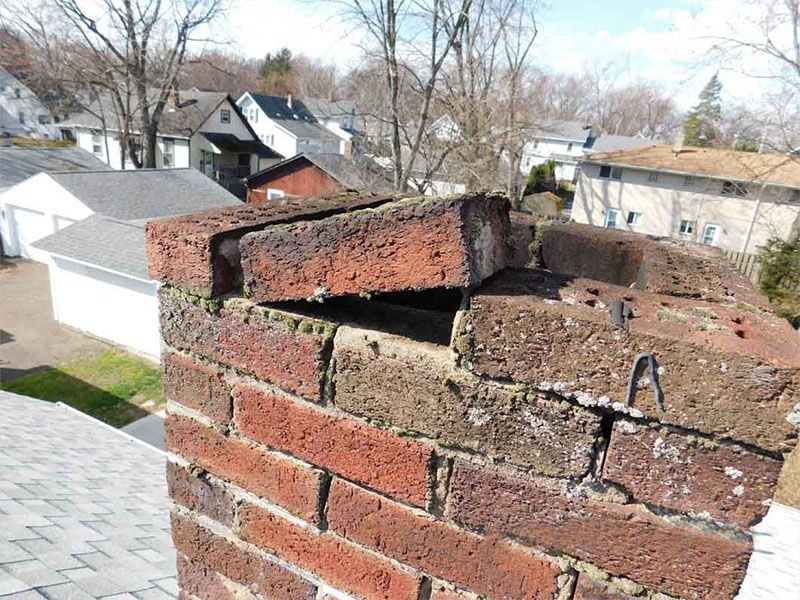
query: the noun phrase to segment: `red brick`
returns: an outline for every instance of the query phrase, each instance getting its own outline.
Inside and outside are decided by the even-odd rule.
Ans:
[[[684,512],[707,513],[716,520],[736,523],[743,528],[747,528],[759,520],[767,511],[764,501],[772,497],[782,465],[781,461],[759,455],[737,446],[725,444],[717,444],[662,429],[639,426],[627,421],[618,421],[614,427],[603,470],[603,476],[607,480],[623,486],[639,501]]]
[[[422,582],[421,575],[394,565],[388,561],[357,546],[329,532],[320,533],[285,520],[255,505],[245,503],[240,506],[239,516],[241,524],[239,534],[244,539],[306,570],[314,573],[333,586],[345,592],[370,599],[405,600],[417,600]]]
[[[329,495],[327,514],[329,526],[332,530],[349,539],[372,548],[380,553],[488,596],[502,598],[553,598],[556,594],[561,570],[556,564],[502,540],[485,538],[418,513],[339,479],[334,479]]]
[[[785,420],[800,392],[800,345],[789,323],[765,313],[749,312],[699,301],[661,296],[584,279],[575,279],[534,271],[510,270],[500,274],[471,297],[471,307],[463,322],[457,347],[462,353],[462,363],[480,374],[540,386],[546,385],[584,401],[625,404],[627,383],[634,358],[640,353],[653,353],[661,369],[660,384],[664,394],[664,411],[657,409],[650,386],[639,389],[634,405],[647,416],[668,423],[756,445],[775,452],[793,447],[798,432]],[[621,329],[613,326],[608,307],[614,298],[625,298],[636,315]]]
[[[302,316],[257,306],[242,299],[229,300],[220,308],[211,302],[187,295],[173,289],[162,289],[160,296],[161,330],[165,343],[178,349],[195,353],[211,360],[229,365],[242,372],[265,380],[314,401],[321,400],[322,384],[327,364],[327,349],[334,330],[333,324]]]
[[[418,442],[404,439],[389,431],[370,426],[357,421],[332,416],[320,410],[239,382],[233,389],[235,422],[243,435],[383,491],[397,498],[419,505],[424,505],[427,498],[429,468],[433,459],[433,448]]]
[[[164,386],[165,394],[169,399],[196,410],[216,421],[226,422],[230,419],[232,412],[232,402],[229,389],[221,371],[215,368],[172,352],[165,352],[162,361],[164,369]]]
[[[573,600],[636,600],[634,596],[627,594],[622,591],[611,586],[610,584],[592,579],[582,572],[578,577]]]
[[[234,584],[213,570],[178,553],[176,561],[177,565],[178,582],[182,594],[187,598],[189,594],[201,600],[254,600],[252,593],[248,599],[247,593],[241,593],[244,588],[236,589]]]
[[[169,495],[178,503],[206,515],[222,524],[231,527],[233,522],[235,507],[233,497],[218,484],[207,479],[193,476],[188,470],[172,462],[167,462],[167,479]]]
[[[568,477],[579,477],[588,472],[592,463],[595,440],[600,434],[601,417],[583,408],[539,395],[522,393],[519,389],[481,380],[457,368],[449,349],[378,332],[342,326],[336,331],[333,356],[336,365],[335,384],[335,404],[346,411],[424,435],[448,447],[461,448],[515,464],[540,474]]]
[[[624,577],[671,595],[713,599],[732,598],[741,584],[752,548],[751,542],[708,531],[689,525],[675,524],[646,512],[641,505],[621,505],[595,498],[581,489],[571,488],[567,482],[516,477],[458,460],[453,469],[447,515],[456,521],[492,534],[504,534],[553,552],[565,553],[596,565],[617,577]]]
[[[319,499],[326,482],[326,475],[318,470],[304,466],[297,461],[253,447],[244,441],[226,436],[192,419],[177,415],[168,415],[166,422],[166,432],[167,448],[210,472],[218,477],[232,482],[259,496],[266,498],[308,521],[317,522],[319,518]]]
[[[217,584],[225,582],[219,578],[214,578],[209,571],[214,571],[236,582],[249,587],[270,600],[310,600],[316,597],[316,587],[298,575],[287,570],[277,564],[239,547],[231,541],[221,537],[185,516],[173,513],[171,517],[173,540],[178,551],[202,567],[199,576],[209,578],[214,589],[220,589]],[[189,569],[186,574],[191,575],[197,574],[197,569]],[[204,581],[190,580],[199,585],[203,585]]]
[[[226,293],[241,285],[241,267],[239,261],[238,241],[245,234],[277,223],[290,223],[298,220],[320,218],[345,211],[376,206],[389,201],[390,197],[382,197],[341,195],[333,198],[298,198],[275,200],[260,205],[244,205],[151,221],[146,225],[146,237],[150,274],[152,278],[207,296]]]
[[[257,302],[327,297],[372,292],[387,292],[473,285],[506,266],[509,234],[508,200],[503,196],[476,194],[456,198],[410,198],[384,205],[376,209],[329,217],[325,219],[278,226],[245,235],[240,244],[242,266],[251,297]]]

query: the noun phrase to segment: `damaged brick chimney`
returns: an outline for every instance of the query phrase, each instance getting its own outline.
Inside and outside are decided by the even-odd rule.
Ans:
[[[160,291],[165,381],[170,410],[166,421],[173,538],[178,552],[180,584],[184,598],[347,598],[437,600],[489,598],[733,598],[741,585],[753,547],[750,528],[764,516],[773,497],[797,506],[798,459],[782,462],[797,442],[800,359],[796,332],[770,312],[763,299],[715,251],[572,224],[538,225],[510,212],[503,196],[478,194],[455,198],[356,197],[276,201],[151,222],[147,228],[151,275],[165,284]]]

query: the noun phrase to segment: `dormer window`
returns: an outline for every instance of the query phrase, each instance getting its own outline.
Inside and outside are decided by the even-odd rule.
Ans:
[[[571,141],[567,146],[567,152],[571,152],[573,148],[573,144]]]
[[[731,181],[725,181],[722,186],[721,193],[722,195],[731,196],[736,196],[743,197],[748,195],[748,189],[746,185],[742,183]]]
[[[220,123],[225,124],[229,124],[231,121],[231,111],[227,109],[224,109],[220,110]]]

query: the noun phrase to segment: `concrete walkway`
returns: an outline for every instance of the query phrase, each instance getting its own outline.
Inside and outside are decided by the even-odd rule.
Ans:
[[[0,266],[0,372],[0,381],[7,381],[19,376],[45,369],[60,362],[101,352],[111,346],[59,325],[52,317],[47,265],[23,259],[9,259],[4,257]]]

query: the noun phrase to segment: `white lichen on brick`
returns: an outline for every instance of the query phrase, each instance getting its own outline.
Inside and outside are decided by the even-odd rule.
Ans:
[[[744,472],[731,466],[726,466],[724,470],[725,475],[735,480],[741,478]]]
[[[549,422],[527,410],[523,414],[524,421],[534,430],[536,437],[545,436],[552,436],[552,430]]]
[[[618,422],[617,428],[623,433],[628,434],[632,434],[638,432],[639,428],[633,423],[625,420],[622,420]]]
[[[798,402],[789,413],[786,418],[787,422],[796,427],[800,427],[800,402]]]
[[[744,493],[745,489],[741,484],[733,488],[732,492],[736,497],[740,496]]]
[[[468,419],[474,424],[479,427],[488,423],[491,419],[491,415],[486,409],[478,407],[473,407],[468,410]]]
[[[673,446],[668,445],[664,438],[658,437],[654,442],[652,450],[654,458],[658,459],[663,458],[667,458],[676,462],[681,462],[680,457],[680,452],[678,448]]]
[[[723,361],[724,362],[720,363],[719,368],[722,373],[727,373],[728,369],[728,365],[727,363]]]

